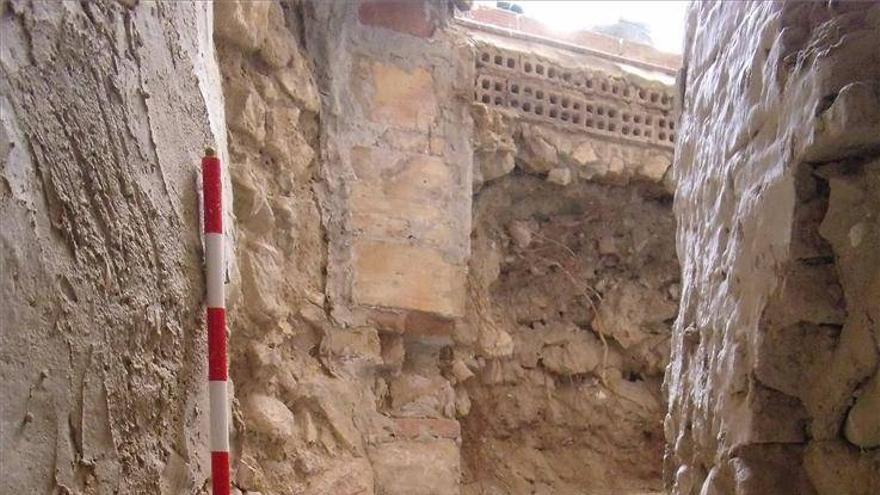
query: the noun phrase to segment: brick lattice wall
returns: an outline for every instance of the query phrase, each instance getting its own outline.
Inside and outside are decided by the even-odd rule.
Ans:
[[[670,88],[650,87],[596,70],[577,69],[560,65],[530,54],[485,45],[479,47],[476,59],[475,101],[516,111],[523,118],[537,121],[550,122],[570,128],[575,128],[592,135],[607,138],[615,138],[669,149],[674,145],[675,127],[673,113],[675,100]]]

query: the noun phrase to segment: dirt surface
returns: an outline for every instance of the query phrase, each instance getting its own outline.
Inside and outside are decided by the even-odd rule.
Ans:
[[[643,493],[661,489],[660,466],[663,451],[662,420],[664,406],[660,389],[671,324],[676,312],[678,271],[675,260],[670,198],[658,185],[634,183],[626,187],[584,183],[564,188],[533,176],[516,173],[485,186],[476,198],[471,269],[472,320],[480,339],[476,356],[483,370],[465,386],[471,401],[470,414],[463,419],[463,460],[466,470],[464,493],[480,494],[509,493]]]

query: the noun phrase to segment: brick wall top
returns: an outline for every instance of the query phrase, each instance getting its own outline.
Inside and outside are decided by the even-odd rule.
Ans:
[[[461,14],[461,18],[481,24],[520,32],[531,35],[580,46],[630,60],[654,65],[671,70],[677,70],[681,65],[682,61],[680,55],[662,52],[648,45],[641,44],[591,31],[581,31],[570,33],[557,33],[541,22],[521,14],[495,8],[478,7]]]
[[[438,14],[426,0],[365,0],[359,5],[358,14],[360,22],[365,25],[383,28],[423,38],[428,38],[432,36],[436,26],[440,21]]]

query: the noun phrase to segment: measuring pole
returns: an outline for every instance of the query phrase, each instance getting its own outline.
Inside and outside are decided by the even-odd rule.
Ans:
[[[212,484],[212,495],[230,495],[229,440],[228,436],[227,357],[227,347],[224,284],[225,279],[224,256],[224,239],[222,225],[222,206],[221,163],[213,149],[207,147],[202,162],[207,298],[208,363],[210,434]]]

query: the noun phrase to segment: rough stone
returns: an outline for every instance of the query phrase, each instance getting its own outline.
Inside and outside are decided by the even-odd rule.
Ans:
[[[522,249],[526,249],[531,244],[533,228],[528,222],[518,221],[513,221],[508,228],[509,233],[517,248]]]
[[[453,375],[458,383],[463,383],[475,375],[461,359],[457,359],[453,362],[451,370]]]
[[[373,472],[373,468],[368,459],[360,457],[338,459],[331,467],[315,475],[309,482],[308,487],[309,493],[333,495],[371,495],[375,493],[374,488],[375,482]]]
[[[453,417],[454,410],[455,394],[449,382],[440,375],[427,376],[411,373],[405,373],[390,382],[391,408],[394,415],[400,417],[425,417],[432,418]]]
[[[285,14],[278,2],[261,2],[269,5],[267,29],[267,33],[262,42],[259,48],[259,55],[261,59],[273,68],[278,69],[287,66],[291,59],[297,51],[294,38],[289,35],[285,20]],[[251,29],[254,29],[253,24],[250,24]]]
[[[555,168],[550,171],[547,176],[547,180],[552,183],[564,186],[566,186],[571,183],[572,179],[572,174],[570,169],[566,168]]]
[[[243,136],[250,139],[255,143],[262,143],[265,137],[266,106],[258,94],[246,86],[228,87],[225,96],[227,120],[231,129],[239,132]]]
[[[267,125],[265,148],[269,155],[279,163],[282,168],[299,177],[305,173],[314,159],[315,153],[313,149],[298,130],[300,113],[297,108],[273,108],[266,119]]]
[[[312,79],[311,74],[306,67],[301,55],[297,54],[293,59],[291,66],[280,70],[275,73],[275,77],[283,90],[299,104],[304,109],[314,113],[318,112],[320,108],[320,100],[317,89]]]
[[[650,180],[656,181],[660,181],[664,176],[671,165],[671,161],[666,156],[660,155],[654,155],[647,158],[643,166],[640,171],[640,174]]]
[[[565,338],[560,344],[546,345],[540,352],[540,360],[546,368],[561,375],[574,375],[592,372],[602,360],[601,344],[596,338],[582,332],[578,332]]]
[[[214,21],[216,33],[223,39],[233,43],[247,51],[253,51],[259,48],[265,39],[269,21],[269,13],[273,2],[252,2],[237,0],[225,0],[217,2],[214,9]]]
[[[539,174],[545,174],[549,172],[559,163],[559,154],[557,148],[551,141],[545,131],[537,126],[523,126],[522,133],[522,138],[523,142],[521,146],[523,153],[521,162],[526,171]]]
[[[380,336],[382,345],[381,349],[383,364],[387,367],[393,369],[400,369],[404,362],[405,356],[405,350],[404,339],[399,335],[382,333]]]
[[[379,336],[375,328],[369,327],[358,327],[360,328],[342,329],[328,328],[320,344],[321,355],[354,371],[362,371],[381,364],[383,360]]]
[[[278,440],[285,441],[292,439],[294,432],[295,420],[293,414],[284,403],[274,397],[260,394],[253,394],[246,399],[244,407],[244,413],[250,426],[257,432]]]
[[[604,330],[625,348],[631,348],[637,345],[650,335],[652,325],[657,325],[674,317],[676,313],[676,305],[658,293],[645,291],[633,284],[623,284],[606,294],[601,304],[599,314],[602,320]],[[598,248],[601,253],[603,247],[601,241]],[[610,246],[606,245],[604,249],[610,251]]]
[[[845,425],[845,435],[847,440],[861,448],[874,448],[880,446],[880,408],[880,374],[878,374],[866,385],[860,396],[856,399],[855,403],[848,413]]]
[[[587,140],[577,145],[572,153],[571,158],[578,166],[587,166],[597,161],[598,157],[592,145]]]
[[[510,173],[515,167],[515,158],[513,153],[509,152],[493,152],[491,153],[483,153],[476,155],[475,160],[479,165],[483,181],[490,181],[504,176]]]

